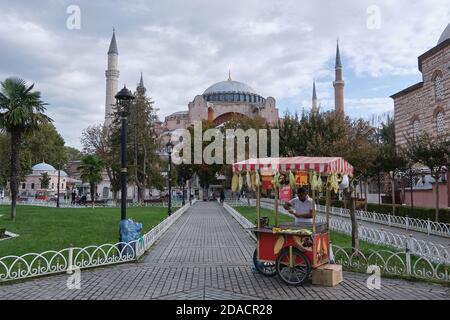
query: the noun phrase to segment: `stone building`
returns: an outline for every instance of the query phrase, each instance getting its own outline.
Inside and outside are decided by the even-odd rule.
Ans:
[[[227,80],[213,84],[200,95],[197,95],[188,105],[188,110],[174,113],[165,118],[164,127],[164,132],[169,132],[178,129],[185,129],[197,121],[207,120],[212,121],[218,126],[229,120],[232,116],[237,115],[251,118],[257,116],[264,118],[270,125],[276,125],[279,119],[278,109],[276,107],[276,100],[272,97],[264,98],[248,85],[231,79],[230,73]]]
[[[407,137],[416,135],[424,131],[435,134],[448,132],[450,120],[450,23],[442,34],[436,46],[427,51],[418,58],[418,67],[422,75],[422,81],[407,88],[391,96],[394,101],[395,127],[396,141],[399,146],[405,144]]]
[[[434,135],[448,133],[450,124],[450,23],[442,34],[436,46],[432,48],[418,57],[418,67],[422,75],[422,81],[411,86],[391,96],[394,101],[395,133],[397,147],[405,144],[408,137],[413,137],[425,131]],[[440,188],[440,199],[441,207],[450,207],[450,172],[442,175],[437,185],[433,178],[425,174],[427,168],[417,168],[419,173],[408,185],[413,187],[413,197],[408,187],[404,190],[404,203],[409,205],[412,201],[417,206],[435,207],[435,188]]]

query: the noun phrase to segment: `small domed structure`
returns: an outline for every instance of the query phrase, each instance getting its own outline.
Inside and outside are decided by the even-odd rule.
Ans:
[[[47,172],[56,171],[56,169],[51,165],[44,162],[37,164],[32,167],[32,171],[38,171]]]

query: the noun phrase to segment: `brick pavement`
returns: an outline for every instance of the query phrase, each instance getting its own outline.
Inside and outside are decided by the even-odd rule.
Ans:
[[[285,299],[318,300],[338,299],[343,300],[426,299],[435,300],[450,299],[449,287],[425,283],[383,278],[381,290],[370,290],[365,286],[367,277],[365,274],[344,273],[345,282],[334,288],[315,286],[308,283],[301,287],[288,287],[277,278],[266,278],[251,271],[252,255],[256,244],[233,218],[216,203],[198,202],[178,220],[140,262],[81,271],[81,290],[68,290],[66,286],[68,275],[58,275],[10,285],[0,285],[0,300],[11,299],[131,299],[135,300],[144,299],[196,300],[209,299]]]

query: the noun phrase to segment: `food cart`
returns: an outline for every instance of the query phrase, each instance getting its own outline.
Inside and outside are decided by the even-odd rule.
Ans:
[[[329,208],[331,190],[338,192],[340,182],[345,175],[353,176],[353,168],[347,161],[339,157],[295,157],[291,158],[273,158],[251,159],[234,164],[234,182],[232,187],[236,188],[237,183],[242,188],[243,174],[247,175],[247,185],[256,192],[256,210],[257,216],[256,227],[252,229],[257,238],[257,245],[253,258],[254,264],[257,271],[265,276],[271,277],[278,274],[284,282],[290,285],[301,285],[309,276],[311,271],[330,262]],[[297,224],[291,223],[279,224],[279,197],[278,192],[283,181],[288,180],[292,190],[303,184],[308,185],[315,204],[317,192],[325,192],[326,204],[326,222],[317,222],[315,205],[313,208],[313,216],[312,223],[305,223]],[[271,177],[271,183],[275,198],[274,203],[275,216],[274,225],[269,226],[267,217],[262,218],[260,213],[261,203],[261,175],[267,180],[267,176]],[[301,179],[306,175],[308,179]]]

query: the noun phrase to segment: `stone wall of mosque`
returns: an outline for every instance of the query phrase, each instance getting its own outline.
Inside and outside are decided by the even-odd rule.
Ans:
[[[422,60],[422,66],[423,84],[408,92],[399,95],[394,98],[394,104],[396,140],[398,146],[405,144],[408,136],[412,136],[425,131],[434,134],[445,132],[449,132],[450,128],[450,44]]]

